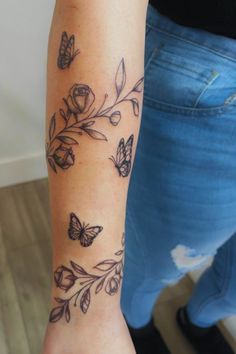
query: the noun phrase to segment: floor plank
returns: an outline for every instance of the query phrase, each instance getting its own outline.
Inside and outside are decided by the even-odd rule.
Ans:
[[[176,323],[175,316],[178,308],[186,304],[191,294],[192,290],[192,286],[191,282],[188,277],[186,277],[177,285],[167,288],[162,294],[155,307],[154,316],[155,322],[162,335],[166,342],[172,354],[195,354],[195,352],[189,344],[185,339],[181,333]]]
[[[0,281],[1,285],[0,294],[0,319],[1,323],[0,328],[1,328],[0,345],[0,354],[31,354],[29,347],[29,343],[27,335],[25,329],[25,325],[22,313],[19,304],[19,300],[11,269],[10,268],[8,257],[5,250],[4,240],[4,236],[0,229]]]
[[[18,302],[22,311],[25,328],[29,342],[31,353],[38,353],[42,340],[48,318],[49,308],[50,273],[49,269],[46,265],[45,258],[43,251],[49,248],[49,243],[44,240],[44,244],[39,247],[39,243],[29,245],[17,250],[10,252],[9,256],[9,260],[17,290],[17,294]]]

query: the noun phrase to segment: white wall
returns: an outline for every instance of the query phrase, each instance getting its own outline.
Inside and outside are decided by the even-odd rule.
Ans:
[[[45,91],[47,48],[48,35],[54,4],[54,0],[42,0],[38,1],[28,0],[0,0],[0,125],[0,186],[8,185],[39,178],[46,176],[46,165],[44,159],[44,128],[45,106]]]

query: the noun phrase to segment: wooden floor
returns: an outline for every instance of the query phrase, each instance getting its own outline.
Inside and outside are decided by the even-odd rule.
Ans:
[[[1,189],[0,190],[0,354],[39,354],[48,315],[49,305],[51,257],[50,229],[49,222],[48,188],[46,179]],[[155,320],[170,349],[172,354],[194,354],[194,352],[182,336],[175,323],[175,312],[180,305],[185,304],[191,293],[193,282],[187,277],[177,285],[165,290],[158,302],[155,312]]]

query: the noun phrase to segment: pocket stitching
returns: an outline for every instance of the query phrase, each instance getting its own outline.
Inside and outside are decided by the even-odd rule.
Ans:
[[[231,110],[236,107],[235,103],[234,105],[229,103],[221,106],[217,106],[210,108],[191,108],[180,106],[173,105],[164,103],[144,95],[144,105],[146,101],[146,103],[162,111],[185,115],[195,116],[195,117],[199,116],[204,117],[209,117],[209,115],[213,117],[216,117],[217,115],[221,115]]]
[[[219,76],[220,74],[214,70],[212,72],[212,77],[209,81],[208,83],[202,91],[198,97],[193,107],[197,109],[197,106],[201,98],[208,89],[214,82]],[[222,107],[224,107],[223,105]],[[214,108],[213,106],[212,108]]]

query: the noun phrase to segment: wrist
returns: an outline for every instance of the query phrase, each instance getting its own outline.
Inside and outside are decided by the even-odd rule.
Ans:
[[[60,322],[53,324],[49,324],[46,332],[43,354],[63,354],[68,351],[72,354],[93,354],[94,350],[98,354],[135,354],[132,341],[129,334],[124,318],[120,309],[121,308],[116,306],[112,308],[110,307],[102,311],[102,309],[96,309],[88,315],[79,317],[70,323]]]

